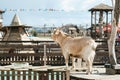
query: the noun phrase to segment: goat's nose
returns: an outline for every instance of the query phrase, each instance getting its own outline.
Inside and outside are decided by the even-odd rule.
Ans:
[[[53,35],[53,33],[50,34]]]

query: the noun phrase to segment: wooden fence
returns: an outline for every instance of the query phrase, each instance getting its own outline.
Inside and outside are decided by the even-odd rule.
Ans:
[[[65,63],[65,61],[60,48],[58,44],[56,44],[52,41],[24,41],[1,41],[0,48],[0,65],[6,65],[10,64],[14,62],[27,62],[32,65],[46,65],[44,64],[49,65],[64,65]],[[108,47],[106,42],[102,42],[100,41],[98,46],[96,50],[96,55],[94,60],[94,64],[104,64],[109,62],[109,60]],[[120,54],[119,56],[120,50],[120,46],[118,45],[116,45],[116,55],[118,63],[120,63]],[[33,53],[21,53],[20,54],[21,49],[24,52],[25,47],[26,48],[29,50],[28,48],[33,48],[31,49],[35,52]],[[29,43],[27,42],[35,43],[32,45],[21,45],[17,44],[18,43],[22,43],[20,42]],[[69,64],[71,64],[71,58],[69,61]],[[8,44],[9,43],[16,43],[16,44],[12,45],[14,44]],[[3,43],[8,43],[6,44],[8,45],[4,45]],[[9,51],[12,50],[11,52]]]
[[[29,53],[30,54],[24,53],[20,54],[12,53],[11,54],[7,53],[3,53],[1,54],[0,55],[0,64],[2,65],[6,65],[16,62],[27,62],[31,65],[39,65],[43,66],[44,64],[45,59],[44,56],[44,52],[43,54],[39,54]],[[46,59],[46,65],[64,65],[65,63],[64,58],[61,53],[55,54],[57,53],[50,53],[52,54],[47,54]]]
[[[69,80],[67,79],[66,78],[66,73],[67,75],[66,71],[40,71],[26,70],[0,70],[0,80]]]
[[[30,45],[22,45],[17,43],[21,43],[21,41],[6,41],[1,41],[0,48],[0,65],[9,65],[15,62],[27,62],[31,65],[42,65],[40,66],[47,65],[57,65],[62,66],[60,65],[65,65],[65,61],[63,56],[61,52],[61,50],[58,44],[56,44],[52,41],[42,41],[44,42],[38,41],[22,41],[23,42],[25,43],[30,42],[34,44]],[[1,70],[0,68],[0,80],[70,80],[68,77],[69,76],[67,71],[63,71],[47,70],[48,71],[34,70],[29,69],[27,70],[17,70],[13,69],[7,70]],[[96,51],[96,55],[94,60],[94,64],[102,64],[109,63],[109,60],[108,47],[106,43],[107,42],[98,42],[100,43],[97,48]],[[120,46],[118,45],[116,45],[116,57],[119,64],[120,62]],[[27,50],[31,50],[31,49],[35,52],[33,53],[24,53]],[[71,65],[71,57],[69,60],[69,65]],[[76,80],[75,78],[73,79],[71,76],[71,80],[75,80]],[[23,52],[22,54],[21,52],[22,50]],[[14,43],[16,44],[13,44]]]

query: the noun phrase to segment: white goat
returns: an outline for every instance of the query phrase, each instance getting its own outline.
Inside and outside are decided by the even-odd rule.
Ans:
[[[75,57],[78,58],[83,58],[81,59],[85,60],[86,63],[88,67],[88,69],[87,73],[90,74],[92,70],[92,66],[95,55],[95,50],[97,46],[97,45],[93,39],[89,37],[82,37],[84,38],[78,37],[73,38],[69,36],[68,36],[62,31],[60,29],[56,29],[56,31],[55,29],[52,35],[52,39],[58,43],[59,43],[60,46],[62,50],[62,53],[65,59],[67,69],[68,67],[68,62],[69,56]],[[72,57],[72,63],[73,65],[72,65],[74,68],[73,63],[74,62],[73,59],[74,60]]]

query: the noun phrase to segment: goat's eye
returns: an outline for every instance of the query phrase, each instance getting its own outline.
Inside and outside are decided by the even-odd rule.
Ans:
[[[54,35],[56,31],[54,31],[53,33]]]

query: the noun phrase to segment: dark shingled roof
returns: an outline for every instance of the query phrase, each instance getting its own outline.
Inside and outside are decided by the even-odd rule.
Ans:
[[[95,6],[88,11],[112,11],[113,10],[112,6],[110,6],[102,3],[100,4]]]

